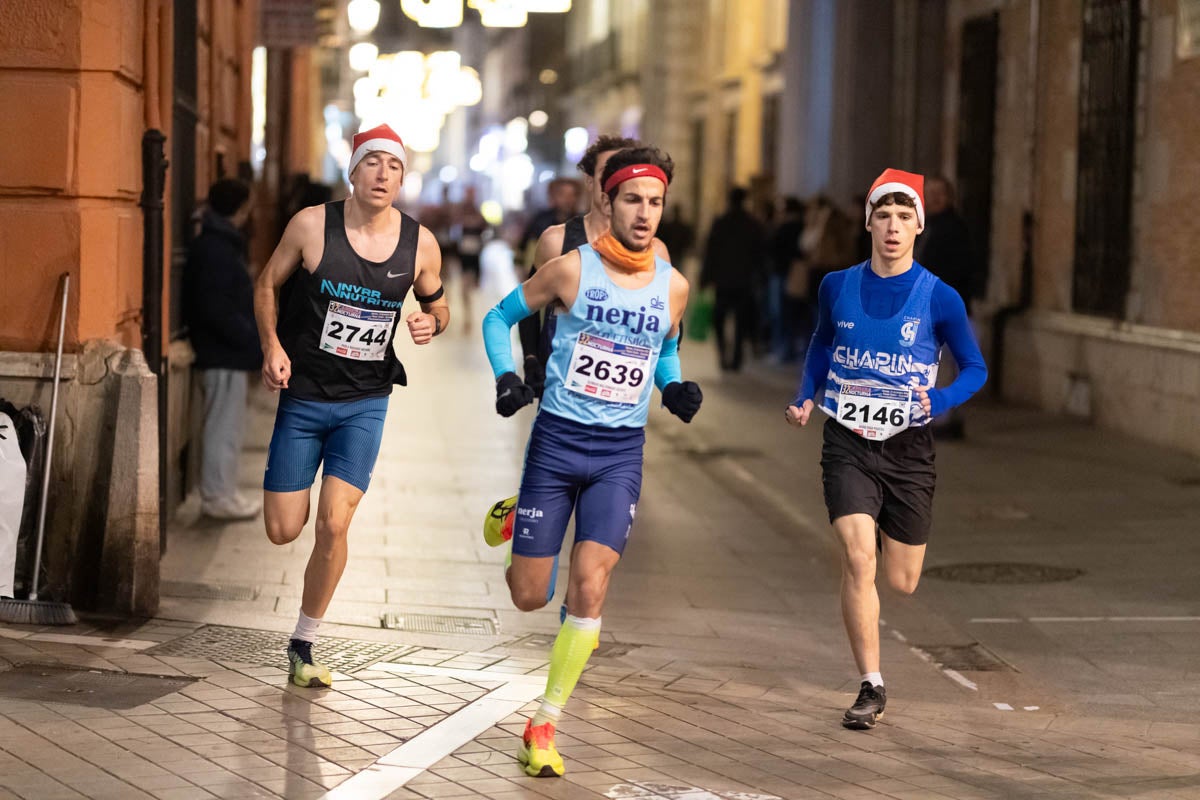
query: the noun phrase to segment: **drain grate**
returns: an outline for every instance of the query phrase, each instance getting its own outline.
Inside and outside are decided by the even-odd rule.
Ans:
[[[276,632],[218,626],[206,626],[190,634],[143,651],[150,655],[200,658],[215,661],[226,661],[267,666],[286,666],[284,655],[290,635]],[[419,648],[393,643],[322,637],[315,648],[320,661],[336,671],[348,673],[377,662],[395,660]]]
[[[163,581],[160,586],[162,595],[177,597],[204,599],[246,601],[257,599],[261,592],[260,587],[241,585],[227,585],[196,582],[172,581]]]
[[[922,572],[923,576],[935,579],[960,582],[984,584],[1026,584],[1059,582],[1071,580],[1086,573],[1081,569],[1019,563],[970,563],[929,567]]]
[[[973,643],[969,645],[918,645],[916,648],[926,653],[941,667],[958,671],[1017,671],[1013,667],[979,643]]]
[[[0,687],[0,696],[12,699],[39,702],[62,703],[117,710],[131,709],[151,702],[178,691],[193,682],[193,678],[167,677],[34,664],[18,665],[5,672]]]
[[[496,635],[498,626],[495,619],[432,614],[388,612],[381,615],[381,628],[426,633],[478,635]]]

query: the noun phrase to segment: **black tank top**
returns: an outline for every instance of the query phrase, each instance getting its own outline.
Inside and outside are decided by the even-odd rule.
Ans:
[[[564,224],[564,235],[562,247],[560,255],[564,255],[588,243],[585,224],[584,223],[584,216],[578,215],[568,219]]]
[[[353,249],[345,233],[344,200],[325,204],[324,250],[320,263],[311,274],[301,266],[280,290],[281,308],[277,329],[278,336],[293,365],[287,393],[299,399],[329,402],[343,402],[390,395],[393,384],[406,385],[406,373],[392,346],[404,299],[412,285],[415,269],[419,224],[402,212],[398,247],[386,261],[374,262],[361,258]]]
[[[564,223],[564,235],[560,255],[564,255],[588,243],[584,218],[581,214],[570,218]],[[556,321],[557,311],[546,309],[539,334],[538,345],[538,358],[544,366],[549,358],[556,329]]]

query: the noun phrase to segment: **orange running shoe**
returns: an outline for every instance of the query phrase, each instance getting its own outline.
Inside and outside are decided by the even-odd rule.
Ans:
[[[532,720],[528,720],[522,739],[522,743],[518,752],[518,760],[524,767],[525,773],[532,777],[561,777],[565,771],[563,760],[557,751],[554,742],[555,726],[548,722],[533,728]]]

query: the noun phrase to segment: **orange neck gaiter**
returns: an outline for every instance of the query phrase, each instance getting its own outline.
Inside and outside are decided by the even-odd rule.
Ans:
[[[644,251],[631,251],[615,238],[610,230],[591,243],[594,250],[606,261],[615,268],[631,273],[645,272],[655,268],[655,254],[652,246]]]

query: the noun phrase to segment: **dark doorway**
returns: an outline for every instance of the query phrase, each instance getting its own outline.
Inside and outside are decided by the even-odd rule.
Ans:
[[[990,234],[992,207],[996,93],[998,66],[999,14],[969,19],[963,24],[959,98],[960,113],[957,139],[956,176],[959,209],[967,223],[975,253],[980,265],[978,284],[972,287],[974,293],[982,296],[985,292],[990,269]]]
[[[1075,312],[1123,318],[1130,279],[1132,192],[1139,8],[1132,0],[1084,0],[1079,91],[1079,122],[1075,244],[1072,301]]]

